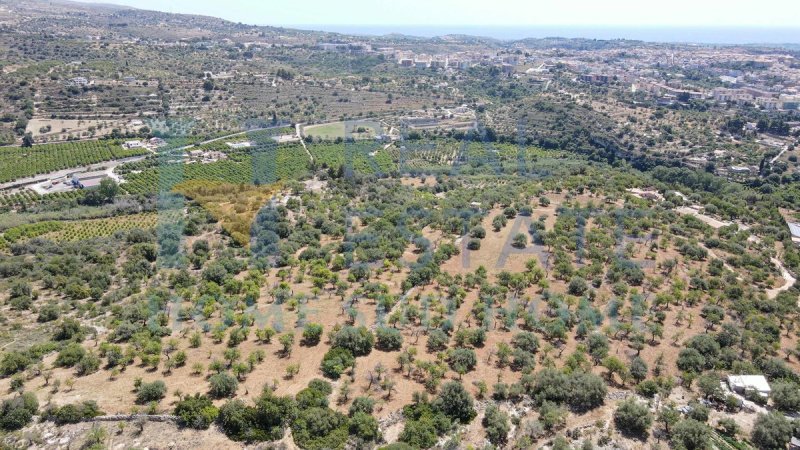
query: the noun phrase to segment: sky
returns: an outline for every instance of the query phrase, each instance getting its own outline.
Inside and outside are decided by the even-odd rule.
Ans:
[[[202,14],[249,24],[282,26],[313,25],[366,25],[431,26],[435,25],[464,26],[522,26],[653,27],[796,27],[800,26],[800,0],[761,0],[757,2],[737,0],[664,0],[652,3],[645,0],[360,0],[96,0],[94,2],[122,4],[139,8],[176,13]]]

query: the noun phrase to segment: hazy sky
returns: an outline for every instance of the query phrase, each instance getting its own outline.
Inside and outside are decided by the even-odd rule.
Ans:
[[[800,0],[761,0],[757,2],[737,0],[664,0],[656,2],[645,0],[408,0],[401,1],[383,0],[162,0],[94,0],[98,2],[122,4],[140,8],[169,12],[202,14],[250,24],[269,25],[311,25],[316,24],[339,25],[480,25],[488,26],[559,25],[597,26],[731,26],[796,27],[800,25]]]

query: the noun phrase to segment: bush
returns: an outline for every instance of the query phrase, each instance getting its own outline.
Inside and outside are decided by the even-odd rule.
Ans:
[[[585,279],[580,277],[576,276],[570,280],[568,287],[568,294],[576,296],[581,296],[585,294],[588,289],[588,285]]]
[[[694,348],[685,348],[679,352],[679,355],[676,364],[679,369],[686,372],[695,373],[699,373],[703,371],[706,365],[706,360],[700,352]]]
[[[77,320],[69,318],[64,318],[59,324],[53,334],[53,340],[58,341],[65,341],[70,340],[81,341],[86,331]]]
[[[400,441],[407,444],[412,448],[419,449],[429,448],[436,444],[438,437],[434,424],[429,421],[416,420],[407,421],[399,437]]]
[[[535,353],[538,351],[539,343],[538,337],[534,334],[529,332],[520,332],[515,335],[512,339],[511,343],[513,347],[523,350],[530,353]]]
[[[99,369],[101,361],[99,357],[93,352],[87,352],[78,362],[75,366],[76,372],[79,376],[87,375],[95,372]]]
[[[79,343],[70,343],[59,352],[54,364],[59,367],[73,367],[86,355],[86,351]]]
[[[58,319],[60,311],[57,305],[51,303],[41,307],[38,314],[37,321],[41,323],[50,322]]]
[[[14,351],[6,352],[0,361],[0,375],[7,377],[23,371],[34,361],[25,353]]]
[[[175,405],[174,413],[178,418],[178,422],[180,426],[198,429],[208,429],[211,424],[215,421],[219,414],[219,410],[206,395],[196,394],[193,396],[186,396]]]
[[[409,445],[404,442],[396,442],[379,448],[378,450],[414,450],[415,448]]]
[[[157,402],[164,398],[167,391],[165,383],[160,380],[149,383],[144,383],[140,385],[136,392],[136,403],[141,404],[146,404],[152,402]]]
[[[343,448],[348,438],[349,432],[349,420],[345,415],[327,408],[316,407],[300,411],[297,418],[292,425],[293,438],[299,447],[309,450],[318,450]]]
[[[333,379],[338,379],[347,368],[352,367],[355,363],[355,359],[350,350],[339,347],[332,347],[324,356],[321,366],[321,370],[324,376]]]
[[[355,413],[361,412],[372,415],[375,403],[375,400],[369,397],[359,396],[354,399],[349,409],[348,415],[352,417]]]
[[[473,404],[473,400],[470,394],[466,390],[461,383],[452,381],[443,385],[441,390],[434,403],[435,407],[452,420],[467,424],[475,417],[476,413]]]
[[[240,400],[230,400],[220,408],[217,422],[222,430],[229,438],[240,441],[272,441],[280,439],[284,434],[285,427],[293,421],[297,414],[297,408],[293,399],[287,396],[283,397],[275,396],[270,390],[265,389],[255,402],[255,406],[249,406]]]
[[[570,375],[569,382],[569,392],[568,401],[571,407],[579,411],[586,411],[601,406],[604,402],[606,396],[607,390],[606,384],[600,376],[590,373],[577,372]]]
[[[765,450],[769,450],[784,449],[791,439],[793,431],[792,424],[780,413],[773,412],[768,414],[760,414],[756,420],[751,435],[751,441],[758,449]]]
[[[449,341],[449,336],[443,330],[435,329],[430,331],[428,335],[427,347],[428,352],[434,353],[435,352],[442,351],[446,349]]]
[[[698,450],[708,448],[711,434],[711,429],[705,423],[692,419],[686,419],[677,423],[671,431],[671,441],[674,447],[689,450]]]
[[[510,428],[508,415],[501,411],[496,405],[490,404],[487,408],[483,419],[482,424],[486,430],[487,439],[494,445],[501,446],[505,444],[507,440],[507,436]]]
[[[328,397],[329,393],[325,390],[317,389],[310,385],[298,392],[296,396],[296,401],[299,408],[306,409],[316,407],[324,408],[328,406]],[[328,386],[330,390],[330,385],[328,385]]]
[[[33,416],[37,413],[38,407],[38,401],[35,394],[27,392],[13,398],[4,400],[0,406],[0,430],[9,431],[19,430],[31,422]]]
[[[209,379],[209,395],[213,398],[217,399],[222,398],[231,397],[235,394],[238,387],[238,382],[236,378],[225,372],[212,375]]]
[[[477,363],[477,358],[474,350],[465,348],[456,348],[451,351],[448,358],[448,364],[450,365],[451,369],[460,374],[473,371]]]
[[[480,225],[473,227],[470,231],[470,237],[477,239],[482,239],[485,237],[486,233],[485,229],[481,226]]]
[[[415,402],[403,407],[403,415],[406,420],[405,426],[399,437],[399,441],[410,445],[416,448],[428,448],[433,446],[437,441],[437,437],[441,435],[450,429],[452,424],[450,420],[441,410],[430,403],[427,399],[427,395],[415,396]]]
[[[358,327],[346,326],[337,331],[331,338],[332,347],[339,347],[347,349],[351,352],[353,356],[365,356],[370,353],[374,344],[374,335],[364,326]]]
[[[771,398],[775,407],[779,410],[786,413],[792,413],[800,411],[800,386],[797,385],[791,382],[775,382],[772,386]]]
[[[379,327],[376,331],[376,340],[375,347],[380,350],[385,351],[397,351],[402,347],[403,341],[403,337],[399,330],[393,328],[383,327]]]
[[[648,432],[652,424],[653,417],[647,406],[638,402],[634,398],[629,398],[622,401],[617,408],[613,416],[616,427],[622,432],[629,435],[642,436]]]
[[[371,442],[376,441],[380,438],[380,434],[377,419],[371,415],[363,412],[356,412],[351,418],[349,424],[349,434],[356,437],[364,442]]]
[[[236,399],[227,402],[219,409],[219,413],[217,417],[217,422],[224,433],[230,438],[234,440],[255,440],[256,434],[252,429],[255,425],[256,408],[247,406],[243,401]]]
[[[315,346],[320,342],[323,331],[323,326],[319,324],[315,323],[308,323],[305,327],[302,334],[303,344],[307,346]]]
[[[655,394],[657,394],[659,390],[659,386],[657,382],[653,380],[644,380],[637,385],[636,388],[637,393],[642,396],[648,398],[654,398]]]
[[[481,246],[481,241],[478,239],[471,239],[468,241],[467,248],[468,250],[475,251],[480,250]]]
[[[47,410],[44,415],[45,419],[54,421],[56,424],[61,425],[71,423],[77,423],[83,420],[99,416],[104,414],[98,407],[94,401],[85,401],[79,404],[69,404],[59,407],[52,407]]]

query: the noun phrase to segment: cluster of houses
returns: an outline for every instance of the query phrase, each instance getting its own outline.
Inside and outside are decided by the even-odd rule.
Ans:
[[[185,163],[192,163],[197,162],[202,164],[206,164],[216,162],[227,158],[226,154],[220,151],[194,149],[196,150],[190,150],[188,154],[188,159]]]
[[[131,149],[144,148],[152,150],[168,145],[164,139],[158,137],[154,137],[149,139],[143,140],[130,140],[123,142],[122,146],[127,149]]]
[[[755,104],[766,110],[796,110],[800,109],[800,96],[794,95],[777,95],[771,92],[766,91],[750,87],[734,88],[720,88],[713,89],[711,95],[716,102],[723,103],[732,103],[741,104],[748,103]]]

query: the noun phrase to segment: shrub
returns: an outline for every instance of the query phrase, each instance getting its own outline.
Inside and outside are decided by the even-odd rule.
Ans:
[[[585,294],[588,289],[588,285],[585,279],[580,277],[576,276],[570,280],[568,287],[568,294],[576,296],[581,296]]]
[[[511,343],[513,347],[518,348],[530,353],[535,353],[538,351],[539,343],[538,337],[534,334],[529,332],[520,332],[515,335],[512,339]]]
[[[648,398],[653,398],[657,394],[659,390],[659,386],[657,382],[653,380],[644,380],[637,385],[636,388],[637,393],[642,396]]]
[[[333,449],[342,448],[347,440],[349,435],[348,418],[344,415],[328,408],[315,407],[300,411],[292,426],[292,431],[295,441],[301,448],[311,450]]]
[[[332,337],[331,342],[333,347],[339,347],[347,349],[356,357],[368,355],[371,351],[374,344],[374,335],[364,326],[358,327],[346,326],[337,331]]]
[[[642,436],[646,434],[652,425],[653,417],[647,406],[638,402],[634,398],[629,398],[620,402],[613,416],[616,427],[625,434],[638,436]]]
[[[175,407],[174,413],[178,418],[179,425],[196,429],[208,429],[211,424],[215,421],[219,414],[219,409],[213,405],[211,401],[207,396],[200,394],[196,394],[193,396],[187,396],[178,402]]]
[[[792,424],[785,418],[783,414],[773,412],[769,414],[760,414],[756,420],[751,435],[751,442],[758,448],[762,450],[784,449],[791,439],[793,431]]]
[[[771,399],[777,409],[786,413],[791,413],[800,411],[800,386],[791,382],[777,382],[772,385]]]
[[[99,369],[101,361],[99,357],[93,352],[87,352],[78,362],[75,366],[76,372],[79,376],[87,375],[95,372]]]
[[[371,415],[363,412],[356,412],[351,418],[349,424],[349,434],[365,442],[371,442],[376,441],[380,438],[380,434],[377,419]]]
[[[686,419],[677,423],[671,431],[671,441],[676,449],[677,448],[692,450],[708,449],[711,434],[711,430],[705,423],[692,419]]]
[[[385,351],[397,351],[402,347],[403,341],[403,337],[399,330],[393,328],[383,327],[379,327],[376,331],[376,340],[375,347],[380,350]]]
[[[222,430],[229,438],[240,441],[273,441],[281,438],[287,425],[293,421],[297,414],[296,404],[291,397],[277,397],[269,389],[265,389],[255,401],[255,406],[248,406],[242,401],[237,399],[228,401],[220,408],[217,422]]]
[[[403,414],[406,420],[405,426],[399,437],[399,441],[410,445],[415,448],[428,448],[436,444],[438,437],[447,431],[451,428],[451,420],[437,408],[427,401],[427,396],[423,395],[416,398],[414,404],[406,405],[403,409]]]
[[[679,369],[686,372],[697,373],[702,372],[706,365],[706,360],[700,352],[694,348],[685,348],[679,352],[679,355],[676,364]]]
[[[477,363],[477,358],[474,350],[466,348],[456,348],[451,351],[448,360],[448,364],[450,365],[451,369],[460,374],[473,371]]]
[[[25,353],[14,351],[6,352],[0,361],[0,375],[7,377],[23,371],[34,361]]]
[[[41,323],[50,322],[58,319],[60,311],[57,305],[51,303],[41,307],[38,314],[37,321]]]
[[[606,396],[607,390],[606,384],[600,376],[590,373],[577,372],[570,375],[568,382],[569,390],[568,401],[571,407],[577,410],[582,411],[593,409],[602,405]]]
[[[508,415],[501,411],[496,405],[490,404],[487,408],[483,419],[482,424],[486,430],[487,439],[494,445],[501,446],[505,444],[507,440],[507,436],[510,428]]]
[[[59,352],[54,365],[61,367],[73,367],[86,355],[86,351],[79,343],[70,343]]]
[[[323,326],[319,324],[315,323],[307,323],[304,329],[302,336],[303,340],[303,344],[309,346],[315,346],[320,342],[323,331]]]
[[[310,382],[309,386],[299,391],[296,397],[296,401],[299,408],[304,409],[315,407],[319,407],[323,408],[328,406],[328,398],[331,388],[329,383],[322,386],[325,388],[315,387]]]
[[[225,434],[232,439],[237,440],[253,440],[254,434],[251,429],[254,427],[256,408],[247,406],[242,400],[235,399],[227,402],[219,409],[219,413],[217,417],[217,421],[220,427]]]
[[[85,331],[77,320],[69,318],[64,318],[59,324],[54,332],[53,340],[59,341],[74,340],[78,341],[82,340],[86,330]]]
[[[0,406],[0,430],[9,431],[19,430],[31,422],[33,416],[37,413],[38,407],[38,401],[35,394],[27,392],[13,398],[4,400]]]
[[[324,355],[321,367],[324,376],[333,379],[338,379],[341,375],[348,367],[352,367],[355,363],[355,359],[352,353],[347,349],[339,347],[333,347]]]
[[[435,407],[452,420],[467,424],[475,417],[476,413],[473,404],[473,400],[470,394],[466,390],[461,383],[452,381],[443,385],[441,390],[434,403]]]
[[[360,412],[372,415],[375,403],[375,400],[369,397],[359,396],[354,399],[348,411],[348,415],[352,417],[356,413]]]
[[[236,378],[225,372],[212,375],[209,379],[209,395],[213,398],[222,398],[231,397],[235,394],[238,387],[238,382]]]
[[[430,331],[428,335],[428,339],[426,347],[429,352],[434,353],[432,352],[442,351],[446,349],[449,341],[449,336],[443,331],[439,329],[435,329]]]
[[[77,423],[83,420],[103,415],[103,413],[94,401],[85,401],[79,404],[69,404],[59,407],[51,407],[44,413],[44,418],[51,420],[60,425],[71,423]]]
[[[136,389],[136,403],[141,404],[146,404],[152,402],[157,402],[164,398],[167,391],[165,383],[161,380],[157,380],[150,383],[143,383]]]
[[[477,239],[482,239],[485,237],[486,233],[485,229],[481,226],[480,225],[473,227],[470,231],[470,237]]]

